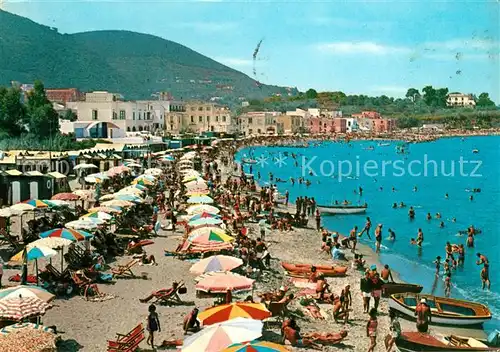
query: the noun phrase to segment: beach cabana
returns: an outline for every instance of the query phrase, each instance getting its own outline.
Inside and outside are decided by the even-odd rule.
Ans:
[[[239,258],[223,255],[217,255],[205,258],[196,263],[190,268],[190,272],[199,275],[210,272],[225,271],[229,271],[234,269],[243,265],[243,261]]]
[[[259,320],[255,320],[242,318],[237,318],[221,323],[212,325],[185,339],[182,346],[182,352],[205,352],[220,351],[234,344],[256,339],[262,336],[263,323]]]

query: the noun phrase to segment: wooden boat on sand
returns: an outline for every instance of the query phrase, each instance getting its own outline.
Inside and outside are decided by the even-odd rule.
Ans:
[[[403,293],[419,293],[423,290],[423,286],[414,284],[388,282],[390,283],[385,283],[382,288],[382,293],[383,297],[389,297],[394,294]]]
[[[414,293],[405,293],[403,294],[393,294],[389,301],[389,305],[390,309],[407,318],[414,320],[416,307],[422,298],[425,298],[432,314],[431,324],[436,325],[461,326],[479,326],[491,319],[492,316],[490,310],[483,304],[467,301],[429,295],[421,295]]]
[[[454,335],[442,336],[438,335],[434,336],[425,333],[415,332],[402,332],[400,338],[396,340],[396,346],[398,351],[403,352],[414,352],[445,351],[450,352],[473,351],[500,351],[500,348],[491,348],[476,339],[465,337],[459,337]]]
[[[304,277],[311,274],[312,265],[308,264],[295,264],[283,262],[281,264],[284,269],[292,276],[299,277]],[[318,273],[323,273],[325,277],[332,277],[345,276],[347,271],[347,267],[343,266],[314,265]]]
[[[366,212],[367,206],[368,205],[318,205],[317,207],[321,214],[357,214]]]

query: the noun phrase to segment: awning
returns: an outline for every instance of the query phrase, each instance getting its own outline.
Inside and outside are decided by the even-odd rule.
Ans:
[[[96,155],[102,159],[107,159],[109,158],[105,155],[101,153],[99,153]]]
[[[57,179],[61,179],[66,178],[66,175],[62,174],[58,172],[49,172],[51,173],[46,174],[53,177]]]
[[[113,154],[112,156],[117,159],[120,160],[122,159],[122,157],[116,154]]]
[[[4,171],[7,175],[12,176],[19,176],[23,175],[23,173],[15,169],[10,169],[12,170],[8,170]]]
[[[43,176],[45,175],[40,172],[35,170],[36,171],[31,171],[25,172],[25,175],[30,176]]]

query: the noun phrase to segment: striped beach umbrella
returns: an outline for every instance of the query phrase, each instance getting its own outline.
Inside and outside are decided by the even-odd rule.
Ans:
[[[0,318],[8,320],[20,321],[30,317],[33,317],[45,314],[47,309],[51,308],[51,305],[40,299],[36,297],[22,297],[0,300]]]
[[[216,218],[206,217],[208,218],[203,218],[191,220],[188,223],[189,226],[193,227],[205,225],[217,225],[222,223],[223,222],[220,218]]]
[[[192,204],[210,204],[214,202],[212,198],[208,196],[192,196],[194,197],[190,197],[187,201],[187,203]]]
[[[195,234],[189,235],[188,240],[189,242],[196,243],[207,244],[210,242],[231,242],[235,239],[234,238],[224,233],[218,233],[214,231],[208,231],[210,232],[205,232],[201,234]]]
[[[29,261],[38,259],[42,258],[46,258],[54,256],[58,253],[57,252],[50,248],[42,246],[31,246],[33,247],[26,248],[26,254],[24,249],[18,253],[11,258],[11,261],[21,262],[23,260],[23,256],[26,255],[26,259]]]
[[[193,238],[202,235],[207,235],[207,236],[213,233],[221,236],[226,235],[225,231],[221,228],[217,226],[205,226],[195,229],[188,233],[188,238]]]
[[[123,207],[130,207],[134,205],[134,203],[129,201],[117,199],[114,199],[101,203],[102,206]]]
[[[90,209],[89,208],[89,212],[102,212],[110,214],[118,214],[122,212],[121,207],[113,206],[100,206],[98,207],[94,207]]]
[[[81,198],[77,195],[73,193],[69,193],[67,192],[65,193],[59,193],[55,195],[51,198],[51,200],[55,200],[70,201],[75,201],[80,199]]]
[[[41,238],[54,237],[59,237],[71,240],[72,241],[83,241],[87,239],[89,239],[93,237],[93,235],[89,233],[84,231],[65,228],[56,228],[58,229],[54,229],[41,233],[40,236]]]
[[[198,314],[197,319],[205,326],[215,324],[230,320],[236,318],[245,318],[249,319],[262,320],[270,317],[271,315],[270,311],[261,303],[252,303],[238,302],[234,303],[221,305],[209,308]]]
[[[267,341],[260,341],[257,340],[253,341],[234,344],[223,350],[220,352],[289,352],[289,349],[282,345]]]
[[[204,218],[214,218],[219,219],[222,217],[219,215],[214,213],[204,212],[200,213],[202,214],[198,214],[192,215],[189,219],[189,221],[196,220]]]
[[[256,339],[262,336],[263,323],[258,320],[240,318],[236,318],[219,324],[215,324],[204,329],[195,334],[184,339],[182,348],[182,352],[207,352],[220,351],[234,344],[250,340]]]
[[[192,205],[186,209],[187,213],[190,215],[198,214],[206,212],[208,213],[215,214],[219,214],[221,210],[216,207],[209,205]]]
[[[97,218],[84,218],[77,220],[66,223],[65,225],[68,229],[77,230],[81,230],[92,231],[97,229],[99,225],[101,225],[105,223],[105,221]]]
[[[22,203],[24,203],[32,206],[33,207],[38,209],[45,208],[49,207],[49,204],[46,202],[42,200],[36,199],[31,199],[29,200]]]
[[[98,218],[104,220],[110,220],[114,217],[105,212],[98,211],[96,212],[90,212],[82,216],[81,218]]]
[[[40,299],[48,303],[56,297],[51,293],[42,288],[37,286],[20,285],[6,288],[0,290],[0,300],[16,298],[20,297],[35,297]]]
[[[209,272],[225,271],[229,271],[238,267],[242,265],[243,261],[239,258],[223,255],[217,255],[205,258],[196,263],[190,268],[190,272],[200,275]]]
[[[150,186],[154,185],[155,184],[151,181],[146,179],[134,179],[131,184],[133,185]]]
[[[200,276],[195,279],[198,282],[195,286],[196,290],[213,293],[225,293],[229,290],[234,291],[248,291],[252,289],[254,282],[254,280],[247,278],[247,277],[230,272],[210,272]]]

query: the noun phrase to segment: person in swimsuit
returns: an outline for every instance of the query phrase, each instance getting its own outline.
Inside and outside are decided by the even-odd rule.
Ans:
[[[422,298],[420,302],[416,307],[415,312],[415,316],[417,317],[416,326],[418,331],[424,333],[428,332],[428,326],[431,321],[431,311],[429,306],[428,306],[425,298]]]
[[[374,308],[372,308],[369,313],[370,317],[367,324],[366,329],[367,337],[371,338],[370,339],[370,345],[368,351],[369,352],[374,352],[375,350],[378,325],[377,316],[377,310]]]
[[[371,239],[369,232],[371,228],[371,221],[370,217],[367,217],[365,226],[359,235],[360,238],[366,231],[366,233],[369,239]]]
[[[451,293],[451,272],[446,273],[445,282],[444,292],[446,297],[450,297]]]
[[[380,247],[382,239],[382,224],[378,224],[378,225],[375,231],[376,249],[377,254],[379,251],[380,253]]]
[[[411,206],[408,212],[408,215],[411,221],[412,220],[415,218],[415,212],[413,206]]]
[[[151,304],[148,309],[149,313],[147,320],[147,329],[149,333],[148,340],[147,338],[147,343],[150,344],[153,349],[154,349],[154,334],[156,331],[161,332],[161,329],[158,315],[156,312],[156,306],[152,304]]]
[[[438,277],[440,272],[441,261],[441,257],[439,256],[437,256],[435,261],[434,262],[436,265],[436,270],[435,274],[437,278]]]
[[[371,284],[372,290],[371,294],[374,299],[374,309],[378,311],[378,308],[382,292],[383,282],[380,278],[379,274],[375,273],[372,279],[372,283]]]
[[[483,265],[483,269],[481,270],[480,275],[482,283],[482,289],[483,289],[487,286],[488,289],[490,289],[491,283],[489,277],[489,263],[488,258],[480,253],[477,253],[477,257],[480,259],[475,263],[478,265]]]
[[[391,352],[393,346],[396,341],[401,335],[401,327],[400,323],[396,314],[393,310],[390,310],[389,315],[391,321],[390,324],[390,334],[387,335],[385,339],[385,343],[386,349],[387,352]]]
[[[356,248],[357,240],[357,234],[358,228],[357,226],[353,226],[355,227],[350,231],[349,238],[349,242],[351,242],[351,250],[354,254]]]
[[[194,308],[184,319],[183,324],[184,335],[185,335],[190,331],[196,332],[200,330],[200,323],[197,319],[198,312],[198,308]]]
[[[392,273],[389,267],[390,266],[386,264],[385,266],[384,264],[384,269],[382,269],[381,274],[381,278],[384,283],[393,282],[394,282],[394,280],[392,276]]]
[[[421,228],[419,228],[418,231],[417,239],[416,240],[416,244],[420,247],[421,247],[424,240],[423,232]]]
[[[458,265],[462,266],[464,265],[465,255],[465,249],[463,244],[460,244],[458,248]]]

